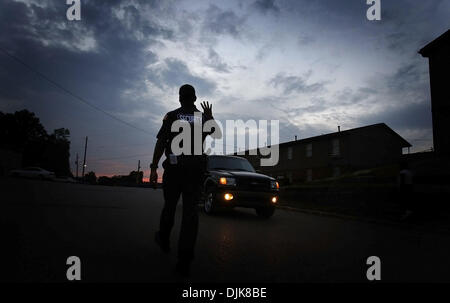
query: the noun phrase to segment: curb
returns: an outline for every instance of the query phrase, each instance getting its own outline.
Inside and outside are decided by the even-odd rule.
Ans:
[[[336,213],[309,209],[297,208],[289,206],[277,205],[276,208],[280,209],[308,214],[320,216],[331,217],[342,219],[358,221],[366,223],[397,227],[402,229],[406,229],[419,232],[439,233],[441,234],[450,235],[450,229],[444,228],[434,227],[425,227],[412,224],[372,218],[364,217],[357,217],[355,216]]]

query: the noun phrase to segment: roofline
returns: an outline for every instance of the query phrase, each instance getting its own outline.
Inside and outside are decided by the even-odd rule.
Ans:
[[[437,38],[432,41],[425,46],[421,49],[420,49],[418,53],[422,55],[424,57],[429,57],[431,52],[432,52],[442,44],[446,43],[444,42],[450,43],[450,29],[448,29],[448,30]]]
[[[412,147],[412,144],[411,144],[405,139],[401,136],[395,131],[386,124],[384,123],[380,123],[385,127],[391,132],[398,137],[399,137],[402,142],[403,140],[404,145],[401,147]]]
[[[315,136],[294,141],[290,141],[278,144],[281,146],[282,145],[290,145],[290,144],[294,145],[300,143],[306,143],[306,142],[319,140],[328,137],[334,137],[339,135],[346,134],[364,129],[369,128],[378,127],[382,127],[386,128],[402,140],[404,144],[404,147],[411,147],[412,145],[387,125],[384,123],[378,123],[376,124],[368,125],[350,129],[342,131],[334,132],[326,134]]]
[[[329,137],[333,137],[338,136],[344,134],[344,135],[353,132],[361,130],[367,128],[379,127],[383,127],[395,135],[403,142],[403,146],[401,147],[412,147],[412,145],[386,124],[384,123],[376,123],[378,124],[374,124],[355,128],[342,131],[325,134],[311,137],[292,141],[285,142],[277,144],[277,145],[282,146],[288,146],[293,145],[302,144],[323,139]],[[246,152],[248,151],[250,150],[246,150]]]

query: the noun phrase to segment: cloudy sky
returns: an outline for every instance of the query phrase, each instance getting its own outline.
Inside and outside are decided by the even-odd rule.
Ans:
[[[383,121],[413,144],[413,152],[428,149],[432,146],[428,63],[416,51],[450,28],[450,1],[381,0],[381,21],[368,21],[366,17],[368,6],[365,0],[318,0],[142,1],[117,1],[81,0],[81,21],[67,21],[65,0],[6,0],[0,2],[0,47],[36,71],[93,105],[86,105],[0,51],[0,111],[11,112],[25,108],[35,112],[49,132],[64,126],[71,131],[72,168],[76,153],[83,154],[84,137],[89,135],[88,168],[99,175],[128,174],[140,159],[147,177],[156,134],[165,113],[179,106],[177,92],[180,85],[189,83],[195,86],[199,101],[208,100],[214,104],[215,117],[222,121],[229,119],[275,119],[280,121],[280,142],[290,141],[296,135],[303,138],[335,131],[340,124],[342,130]]]

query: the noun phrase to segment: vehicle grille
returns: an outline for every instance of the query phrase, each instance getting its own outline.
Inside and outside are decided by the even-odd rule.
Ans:
[[[270,188],[270,180],[261,180],[249,178],[239,178],[237,181],[239,189],[246,190],[269,190]]]

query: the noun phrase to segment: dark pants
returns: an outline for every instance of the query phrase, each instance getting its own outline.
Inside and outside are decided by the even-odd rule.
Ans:
[[[197,205],[200,197],[201,189],[201,182],[203,171],[198,167],[188,167],[166,168],[163,175],[163,191],[165,201],[161,216],[160,225],[160,234],[163,239],[169,239],[171,230],[173,229],[176,206],[181,194],[183,202],[183,206],[182,221],[178,246],[178,259],[189,262],[194,258],[194,248],[198,231],[198,218]]]

